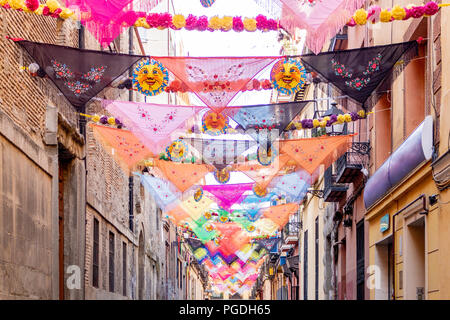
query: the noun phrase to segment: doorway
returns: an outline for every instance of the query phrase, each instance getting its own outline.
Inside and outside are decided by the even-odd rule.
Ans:
[[[405,229],[404,241],[405,245],[404,262],[404,279],[405,299],[410,300],[421,300],[425,299],[425,218],[422,217],[410,223],[409,223]]]
[[[138,258],[138,299],[143,301],[144,297],[144,289],[145,285],[144,270],[144,258],[145,256],[144,239],[142,231],[139,236]]]
[[[375,278],[375,300],[392,300],[393,298],[394,278],[393,274],[394,270],[394,266],[393,239],[392,234],[376,244],[375,247],[375,264],[377,268],[373,271],[375,272],[375,277],[379,277],[379,279]]]

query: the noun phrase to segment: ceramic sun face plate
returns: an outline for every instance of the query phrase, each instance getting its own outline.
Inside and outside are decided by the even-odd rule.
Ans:
[[[286,58],[286,59],[278,61],[273,67],[271,71],[271,80],[273,85],[276,90],[283,94],[292,94],[298,91],[305,85],[306,79],[306,70],[304,66],[298,61],[291,58]]]
[[[202,129],[203,133],[211,135],[218,135],[225,134],[227,129],[229,128],[229,122],[228,117],[220,113],[217,113],[213,111],[209,111],[207,112],[206,112],[202,119]]]
[[[133,85],[137,90],[139,92],[145,95],[154,96],[162,93],[167,86],[169,82],[169,75],[167,70],[162,64],[157,61],[152,59],[148,60],[142,61],[135,67],[133,74]]]
[[[180,139],[173,141],[166,149],[167,155],[169,159],[170,160],[176,162],[180,162],[186,159],[186,158],[188,154],[188,146],[185,141],[184,141]]]

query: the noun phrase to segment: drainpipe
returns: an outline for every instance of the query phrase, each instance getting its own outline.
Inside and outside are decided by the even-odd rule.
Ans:
[[[392,226],[393,228],[392,232],[393,240],[392,238],[393,252],[393,259],[394,267],[392,279],[393,279],[393,300],[396,300],[395,289],[396,289],[395,282],[395,273],[396,275],[395,268],[396,261],[395,256],[396,255],[395,248],[395,217],[399,214],[403,212],[419,200],[422,199],[424,211],[422,214],[426,214],[428,213],[428,209],[426,209],[426,198],[425,194],[421,194],[419,197],[414,200],[397,212],[392,216]]]

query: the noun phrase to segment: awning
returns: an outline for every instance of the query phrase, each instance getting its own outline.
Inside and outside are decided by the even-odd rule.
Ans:
[[[433,117],[428,115],[425,119],[415,130],[392,154],[372,176],[368,181],[364,190],[364,201],[366,209],[370,207],[383,196],[393,187],[399,183],[402,179],[410,173],[420,164],[424,161],[431,159],[433,148]]]

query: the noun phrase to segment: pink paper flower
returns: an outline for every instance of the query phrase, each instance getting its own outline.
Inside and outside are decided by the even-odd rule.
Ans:
[[[160,14],[159,19],[159,27],[162,28],[168,28],[172,27],[172,15],[169,13],[162,13],[164,14]]]
[[[138,18],[138,16],[136,12],[132,11],[127,11],[121,18],[121,23],[127,26],[131,26],[134,25],[134,24]]]
[[[347,25],[351,27],[356,26],[356,22],[354,21],[353,16],[347,24]]]
[[[260,30],[264,31],[268,29],[268,21],[266,16],[259,14],[256,18],[257,25],[257,29]]]
[[[205,16],[200,16],[197,21],[196,29],[199,31],[205,31],[208,27],[209,22],[207,17]]]
[[[412,8],[412,17],[417,18],[419,18],[423,16],[425,12],[425,8],[421,6],[416,6]]]
[[[50,12],[48,6],[44,6],[43,10],[42,15],[47,16],[51,15],[50,14]]]
[[[277,21],[273,19],[270,19],[266,22],[268,22],[268,30],[270,30],[274,31],[278,30],[278,23]]]
[[[158,13],[152,13],[148,15],[146,19],[147,22],[151,28],[157,28],[159,25],[160,18],[160,14]]]
[[[61,8],[57,8],[51,15],[51,17],[56,18],[58,18],[60,13],[62,12],[62,9]]]
[[[34,11],[38,9],[40,4],[39,1],[40,0],[26,0],[25,3],[26,6],[29,10],[34,12]]]
[[[411,8],[404,7],[406,14],[405,18],[402,20],[406,20],[412,17],[413,11],[413,9]]]
[[[190,30],[194,30],[196,28],[197,22],[197,17],[191,14],[186,18],[186,24],[185,29]]]
[[[237,32],[242,32],[244,29],[244,25],[241,17],[233,17],[233,30]]]
[[[439,9],[438,5],[434,2],[430,1],[424,7],[426,16],[427,15],[431,15],[429,16],[436,14],[439,10]]]

